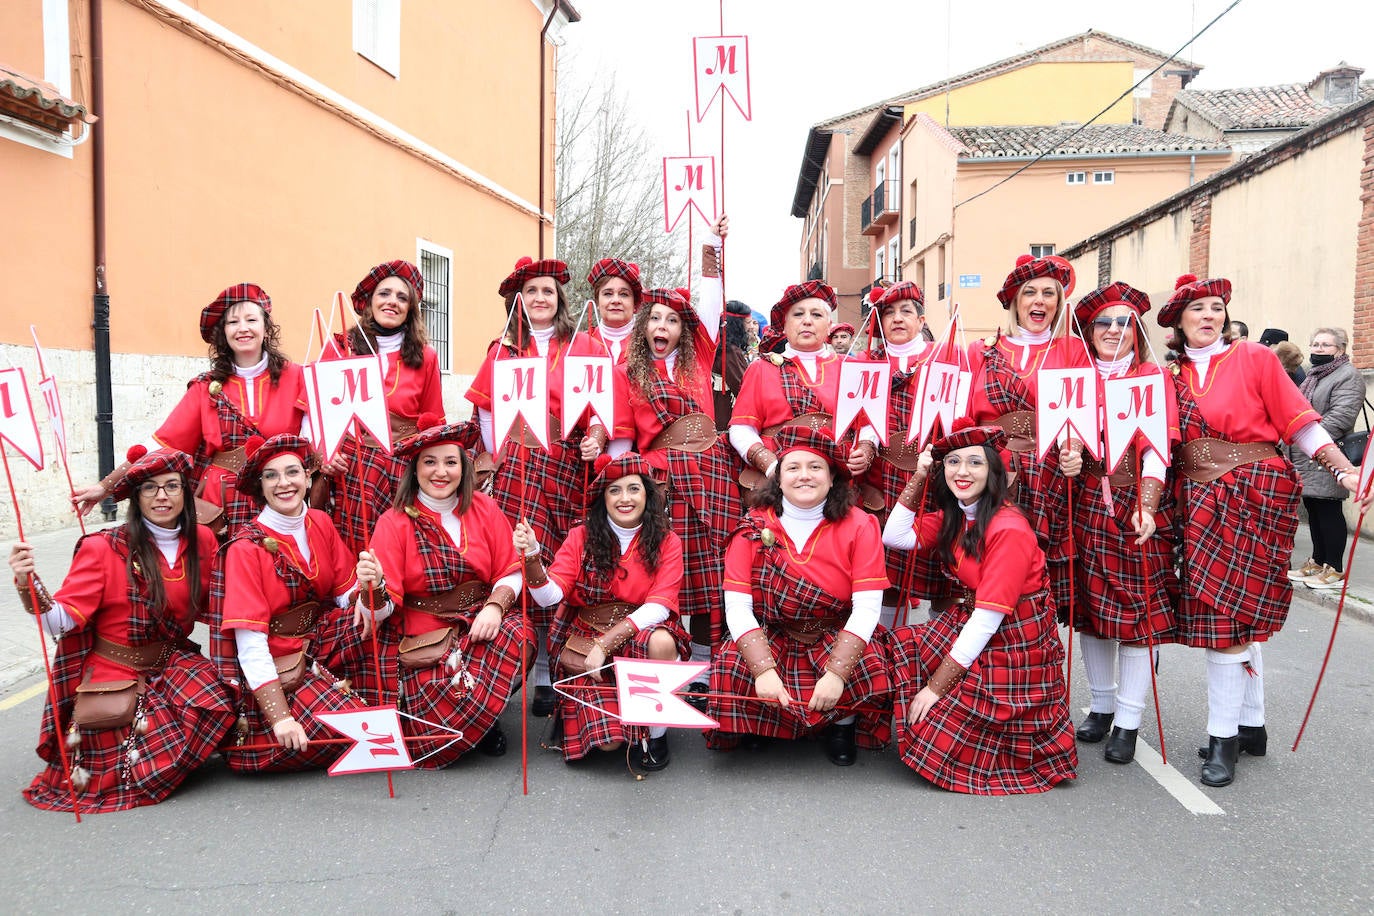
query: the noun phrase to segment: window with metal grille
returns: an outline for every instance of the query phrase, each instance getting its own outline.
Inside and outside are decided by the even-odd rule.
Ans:
[[[451,330],[451,279],[452,251],[422,240],[417,240],[417,257],[424,283],[424,292],[421,305],[426,331],[431,345],[437,353],[440,372],[450,372],[451,362],[450,334]]]

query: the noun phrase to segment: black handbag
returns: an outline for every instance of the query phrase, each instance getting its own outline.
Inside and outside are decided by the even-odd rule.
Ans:
[[[1357,468],[1361,466],[1368,443],[1370,432],[1369,410],[1374,407],[1366,397],[1361,412],[1365,425],[1364,431],[1353,431],[1335,441],[1342,452]]]

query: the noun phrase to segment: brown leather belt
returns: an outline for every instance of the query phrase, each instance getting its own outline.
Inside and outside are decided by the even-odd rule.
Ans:
[[[392,413],[388,413],[390,432],[393,446],[400,441],[413,435],[418,432],[418,424],[416,420]],[[363,429],[361,438],[363,443],[371,447],[380,447],[380,443],[375,438],[370,431]]]
[[[542,444],[522,417],[517,417],[511,426],[508,435],[508,439],[530,448],[543,448]],[[548,419],[548,433],[551,444],[562,440],[561,420],[551,414]]]
[[[577,616],[582,623],[600,632],[605,632],[609,630],[635,610],[637,606],[626,602],[611,602],[607,603],[579,608]]]
[[[287,638],[303,638],[311,635],[326,603],[316,601],[306,601],[288,608],[285,612],[274,616],[269,620],[268,631],[270,635]]]
[[[891,432],[888,445],[879,448],[879,455],[890,464],[904,471],[913,472],[917,469],[918,462],[921,450],[915,442],[907,443],[908,429],[896,429]]]
[[[657,435],[648,448],[649,450],[664,449],[672,449],[695,453],[706,452],[717,442],[717,432],[713,421],[704,413],[696,412],[679,417]]]
[[[1207,483],[1218,479],[1237,467],[1279,456],[1278,448],[1272,443],[1262,442],[1237,443],[1214,438],[1199,438],[1182,443],[1180,454],[1179,472],[1192,481]]]
[[[447,592],[430,596],[405,596],[404,606],[436,617],[451,618],[470,612],[473,608],[483,603],[490,594],[491,586],[479,580],[470,580],[458,584]]]
[[[174,645],[170,640],[136,646],[129,646],[113,642],[97,635],[91,651],[98,656],[138,671],[147,672],[159,671],[164,667],[172,652]]]
[[[246,450],[242,447],[216,452],[210,459],[211,466],[221,468],[237,475],[241,471],[247,460]]]
[[[988,425],[1001,427],[1008,436],[1006,447],[1009,451],[1016,453],[1032,453],[1035,448],[1035,413],[1031,411],[1013,411],[991,420]]]
[[[774,437],[780,430],[786,427],[801,426],[809,427],[813,431],[828,430],[833,427],[833,417],[828,414],[817,412],[801,414],[779,424],[767,427],[761,430],[761,436]]]
[[[844,620],[838,617],[822,617],[794,624],[790,623],[777,624],[787,636],[799,642],[809,645],[818,641],[826,634],[837,630],[843,626]]]
[[[1135,468],[1136,451],[1134,447],[1128,450],[1113,474],[1106,475],[1109,485],[1114,488],[1121,488],[1135,485],[1138,481]],[[1092,457],[1085,452],[1083,456],[1083,465],[1082,472],[1089,486],[1094,488],[1099,487],[1106,468],[1103,461]]]

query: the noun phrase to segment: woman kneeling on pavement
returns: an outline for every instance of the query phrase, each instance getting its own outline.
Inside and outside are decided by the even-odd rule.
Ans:
[[[963,601],[925,625],[895,628],[889,635],[897,694],[898,744],[903,762],[932,783],[952,791],[984,796],[1044,792],[1062,780],[1076,777],[1077,754],[1067,708],[1063,650],[1058,634],[1044,555],[1026,518],[1009,499],[1002,448],[1007,436],[1001,428],[956,425],[954,433],[936,442],[922,460],[885,527],[884,544],[893,549],[936,552],[969,592]],[[915,516],[916,498],[933,464],[939,465],[930,484],[939,511]]]
[[[708,714],[719,720],[720,728],[707,733],[708,746],[722,751],[738,745],[742,735],[794,739],[824,731],[828,759],[842,767],[856,762],[856,745],[881,749],[890,737],[887,661],[875,633],[887,580],[877,519],[857,508],[845,456],[827,432],[789,425],[776,432],[777,470],[751,497],[753,505],[728,543],[725,566],[725,614],[728,634],[713,663]]]
[[[408,745],[417,767],[436,768],[450,765],[475,746],[488,757],[505,754],[508,742],[497,720],[518,684],[523,655],[531,655],[533,647],[514,605],[521,586],[518,555],[512,545],[512,528],[493,499],[474,491],[474,466],[461,445],[468,437],[468,425],[442,425],[442,417],[424,417],[422,432],[398,445],[395,455],[407,464],[392,507],[378,521],[369,550],[360,556],[357,571],[364,605],[359,618],[370,627],[372,613],[397,633],[381,642],[396,649],[383,660],[385,680],[400,711],[407,734],[428,738]]]
[[[354,586],[353,559],[328,514],[305,505],[315,460],[307,440],[283,433],[265,441],[250,438],[245,447],[248,458],[238,478],[243,491],[263,505],[256,519],[240,527],[226,545],[213,582],[212,652],[226,682],[241,691],[241,712],[233,742],[224,751],[229,769],[246,772],[283,772],[328,766],[343,753],[345,745],[310,743],[338,736],[314,715],[362,707],[348,680],[362,677],[367,659],[351,608]]]
[[[38,754],[48,765],[22,793],[32,806],[71,812],[74,794],[82,812],[108,812],[161,802],[213,754],[235,719],[230,699],[209,661],[186,639],[206,606],[216,539],[209,529],[196,524],[189,483],[193,463],[187,454],[171,450],[146,451],[135,445],[125,475],[110,488],[112,500],[130,499],[126,525],[94,532],[80,540],[66,579],[52,596],[35,573],[33,549],[25,542],[14,544],[9,559],[22,604],[30,614],[40,614],[46,631],[59,639],[52,672],[53,698],[44,708]],[[63,769],[63,740],[69,769]]]
[[[543,607],[563,603],[551,627],[549,653],[560,679],[586,674],[593,689],[564,688],[585,702],[560,699],[561,747],[567,762],[585,756],[593,748],[608,751],[633,741],[638,728],[620,723],[615,697],[603,687],[607,682],[600,669],[614,658],[684,660],[691,658],[690,639],[678,620],[678,598],[683,576],[682,540],[672,532],[661,488],[653,481],[649,464],[636,453],[613,459],[597,459],[602,468],[590,488],[586,523],[571,530],[549,570],[544,570],[533,528],[523,521],[514,528],[514,547],[524,556],[526,579],[533,599]],[[654,726],[632,749],[640,770],[661,770],[670,763],[666,727]]]

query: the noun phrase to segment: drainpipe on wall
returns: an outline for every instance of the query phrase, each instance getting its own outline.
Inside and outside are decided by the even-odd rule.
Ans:
[[[103,31],[102,0],[90,0],[89,21],[91,48],[91,95],[92,109],[98,119],[92,129],[93,184],[92,191],[94,262],[93,330],[94,334],[96,419],[99,475],[103,478],[115,468],[114,455],[112,382],[110,344],[110,303],[106,275],[106,230],[104,137],[105,129],[105,111],[103,103]],[[108,498],[101,503],[102,514],[107,521],[115,519],[116,504]]]
[[[540,214],[536,222],[538,237],[537,242],[538,260],[544,260],[544,249],[543,213],[547,211],[545,207],[546,177],[545,146],[546,130],[546,35],[556,16],[559,8],[558,0],[551,3],[550,11],[539,34],[539,141],[539,169],[538,184],[539,188],[538,203]]]
[[[1196,153],[1190,156],[1190,164],[1188,186],[1192,186],[1195,181]]]

